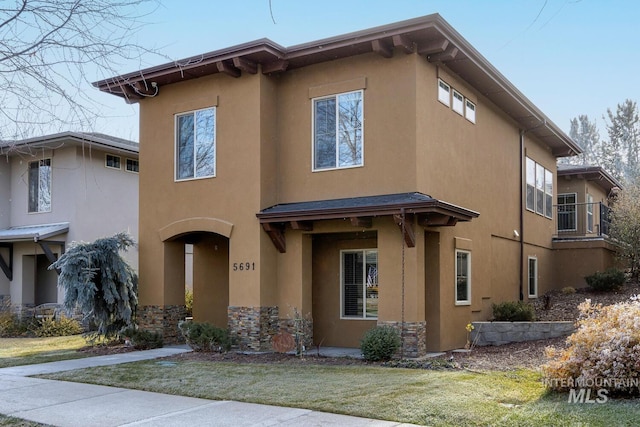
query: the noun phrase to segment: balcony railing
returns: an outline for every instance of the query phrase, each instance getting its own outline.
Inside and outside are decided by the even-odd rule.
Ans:
[[[555,205],[554,210],[556,221],[556,238],[561,238],[600,237],[609,235],[610,229],[610,208],[602,203],[572,203],[574,204]]]

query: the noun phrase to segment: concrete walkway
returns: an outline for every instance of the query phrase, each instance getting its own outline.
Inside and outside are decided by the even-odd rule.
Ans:
[[[333,414],[308,410],[229,401],[217,401],[95,385],[32,378],[28,376],[99,366],[111,365],[168,356],[188,351],[186,347],[165,347],[165,348],[33,365],[5,368],[0,369],[0,413],[6,415],[55,426],[101,427],[114,426],[316,426],[358,426],[377,427],[410,426],[406,424]]]

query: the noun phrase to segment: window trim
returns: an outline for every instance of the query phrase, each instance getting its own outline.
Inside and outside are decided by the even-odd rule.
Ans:
[[[477,109],[475,103],[466,98],[465,101],[465,118],[470,122],[474,124],[476,123],[476,113]],[[468,113],[471,109],[472,113]]]
[[[127,158],[125,158],[125,171],[130,173],[139,174],[139,159]],[[136,162],[138,166],[138,170],[136,171],[128,169],[128,165],[127,162],[130,161],[134,161]]]
[[[337,93],[316,97],[311,99],[311,138],[312,142],[311,147],[311,160],[312,172],[320,172],[359,168],[364,167],[365,163],[365,136],[364,119],[365,115],[364,94],[364,89],[359,89],[350,91]],[[338,98],[342,95],[354,94],[359,92],[361,101],[361,108],[362,120],[360,134],[361,132],[361,160],[360,164],[357,164],[345,166],[339,166],[339,130],[336,129],[336,163],[335,161],[336,166],[324,168],[316,168],[316,155],[315,151],[316,147],[315,117],[316,113],[315,103],[319,100],[334,98],[336,101],[336,108],[339,108]],[[336,119],[336,128],[339,126],[339,121]]]
[[[465,100],[466,99],[462,93],[457,90],[452,88],[452,97],[451,95],[452,103],[452,110],[462,116],[464,116]],[[460,98],[459,100],[457,97],[458,95]]]
[[[217,176],[217,105],[213,105],[207,107],[176,113],[174,115],[174,182],[182,182],[205,179],[214,178]],[[194,171],[194,176],[185,178],[179,178],[178,157],[179,156],[178,149],[178,121],[179,117],[194,114],[194,127],[195,125],[195,114],[200,111],[205,111],[207,110],[212,110],[214,118],[213,127],[213,174],[204,176],[195,176],[195,168]],[[194,163],[195,161],[195,155],[194,157]]]
[[[525,156],[524,181],[525,190],[524,199],[524,204],[526,210],[551,220],[553,219],[554,183],[554,173],[528,156]],[[542,206],[538,207],[538,196],[540,192],[542,196]],[[531,186],[532,194],[531,206],[530,207],[529,193],[527,192]],[[538,182],[538,174],[540,170],[542,174],[542,181]],[[547,186],[547,178],[550,177],[549,184]],[[532,176],[529,172],[532,165]],[[555,195],[556,200],[559,195]],[[549,210],[548,204],[551,205]]]
[[[536,256],[528,256],[527,267],[527,286],[528,298],[537,298],[538,294],[538,285],[539,281],[538,272],[539,271],[538,260]],[[532,271],[531,270],[531,261],[534,261],[534,277],[531,276]],[[533,279],[534,291],[533,295],[531,292],[531,280]]]
[[[439,102],[448,107],[451,107],[451,86],[443,80],[439,78],[437,82],[437,98]],[[446,99],[445,101],[444,94],[445,90],[447,95]],[[446,86],[446,90],[442,85]]]
[[[365,301],[363,301],[363,311],[359,317],[351,316],[344,316],[344,304],[344,253],[355,253],[359,252],[363,254],[364,263],[362,268],[366,269],[366,254],[369,252],[376,252],[377,265],[379,265],[379,255],[378,248],[365,248],[363,249],[346,249],[340,250],[340,277],[339,281],[340,291],[340,297],[339,316],[340,320],[371,321],[375,321],[379,319],[379,316],[375,317],[366,317],[367,308],[366,303],[366,280],[364,280],[366,276],[366,271],[363,271],[363,285],[362,289]]]
[[[27,184],[27,215],[35,214],[48,213],[52,212],[53,200],[52,201],[53,188],[53,166],[52,157],[48,157],[46,158],[30,161],[27,164],[27,173],[28,177]],[[38,163],[38,180],[40,173],[40,162],[49,160],[50,175],[49,176],[49,195],[50,201],[48,210],[39,210],[30,211],[30,176],[29,174],[32,163]]]
[[[120,170],[122,169],[122,160],[121,156],[113,155],[115,154],[106,153],[105,156],[105,167],[109,169]],[[109,157],[114,158],[112,159],[117,159],[118,167],[108,165],[108,161]]]
[[[467,250],[459,249],[455,249],[454,270],[454,297],[456,306],[467,306],[471,305],[472,267],[471,251]],[[463,300],[458,300],[458,253],[463,253],[467,255],[467,299]]]

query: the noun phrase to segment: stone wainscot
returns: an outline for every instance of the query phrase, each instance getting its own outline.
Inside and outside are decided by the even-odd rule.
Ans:
[[[575,331],[575,323],[571,321],[552,321],[516,322],[494,321],[492,322],[472,322],[474,328],[471,333],[471,342],[478,346],[501,345],[513,342],[519,342],[548,339],[565,336],[569,335]]]

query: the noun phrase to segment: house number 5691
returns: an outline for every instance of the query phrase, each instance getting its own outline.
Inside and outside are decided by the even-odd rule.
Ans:
[[[255,270],[255,262],[241,262],[239,263],[237,262],[232,264],[233,271],[248,271]]]

